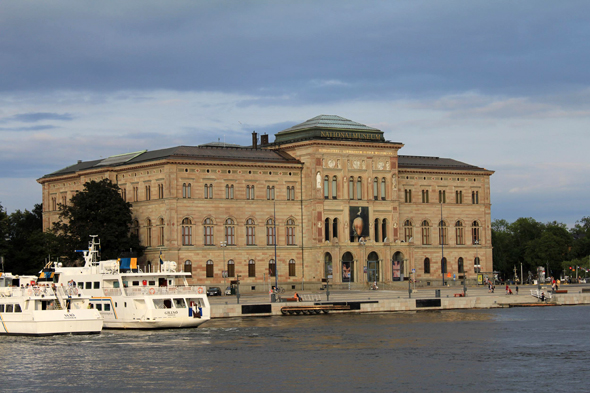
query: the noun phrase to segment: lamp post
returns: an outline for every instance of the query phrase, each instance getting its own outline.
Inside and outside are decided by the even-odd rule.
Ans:
[[[363,237],[360,237],[359,240],[359,245],[360,243],[362,247],[363,246],[362,258],[362,262],[366,265],[364,265],[364,269],[366,269],[367,268],[365,258],[364,256],[365,252],[364,245],[365,247],[366,242]],[[368,281],[368,276],[367,278],[367,283]]]
[[[444,261],[444,243],[442,234],[440,234],[441,244],[441,255],[442,253],[441,262],[442,283],[443,287],[445,284],[445,278],[444,276],[446,272],[442,271],[447,269],[445,264],[445,269],[442,269]],[[441,208],[441,217],[439,226],[439,230],[442,231],[443,213],[443,207],[442,200],[440,204]]]
[[[479,240],[477,239],[475,239],[474,244],[476,248],[476,256],[475,260],[477,263],[478,268],[477,269],[477,273],[480,273],[481,271],[481,265],[478,256],[478,250]],[[493,281],[492,284],[493,286]],[[479,284],[479,281],[478,282]]]
[[[221,241],[220,244],[221,249],[222,247],[223,253],[223,262],[226,268],[225,270],[225,274],[222,274],[224,279],[224,290],[225,292],[226,282],[226,278],[228,275],[227,264],[225,258],[225,249],[227,246],[227,241]]]
[[[409,299],[411,299],[411,295],[412,291],[411,286],[411,275],[410,273],[408,280],[408,289]],[[403,260],[405,265],[407,265],[408,259],[406,258],[404,259]]]
[[[275,289],[279,290],[278,289],[278,270],[277,249],[277,243],[276,222],[276,200],[274,200],[274,194],[273,196],[273,221],[274,225],[273,234],[274,249],[275,263]]]
[[[467,274],[465,273],[464,272],[463,288],[463,296],[466,297],[467,287],[466,289]]]

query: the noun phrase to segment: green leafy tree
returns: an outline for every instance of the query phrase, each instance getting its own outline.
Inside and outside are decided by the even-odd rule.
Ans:
[[[6,256],[8,249],[7,245],[8,227],[8,217],[6,212],[0,203],[0,256]]]
[[[118,257],[120,252],[132,250],[142,255],[144,248],[141,246],[137,235],[129,231],[133,222],[131,208],[131,204],[123,200],[118,186],[106,178],[98,182],[91,181],[84,184],[84,189],[72,197],[68,205],[60,205],[61,211],[59,221],[55,223],[53,228],[65,248],[61,254],[72,262],[81,256],[74,250],[87,249],[91,235],[98,235],[101,243],[101,254],[103,259],[109,259]]]
[[[581,258],[590,255],[590,217],[584,217],[579,221],[577,221],[574,227],[570,231],[574,241],[572,246],[571,253],[572,258]]]
[[[9,215],[7,221],[7,230],[8,240],[6,256],[5,269],[16,274],[36,274],[42,269],[48,257],[56,255],[58,249],[55,237],[52,233],[44,233],[42,226],[42,204],[36,204],[33,211],[23,210],[25,211],[17,210]]]

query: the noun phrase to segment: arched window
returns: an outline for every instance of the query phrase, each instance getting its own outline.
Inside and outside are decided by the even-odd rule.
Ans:
[[[286,241],[287,241],[287,245],[295,245],[295,224],[294,220],[290,218],[290,219],[287,220],[286,227],[286,232],[287,236]]]
[[[424,273],[426,274],[430,274],[430,260],[429,258],[425,258],[424,261]]]
[[[352,200],[354,199],[354,181],[353,177],[350,177],[349,180],[349,199]]]
[[[462,204],[463,202],[463,192],[458,190],[456,192],[456,204]]]
[[[456,232],[456,244],[459,245],[464,245],[464,230],[463,225],[461,221],[457,221],[455,224]]]
[[[464,273],[464,261],[462,257],[459,257],[458,260],[458,272],[460,273]]]
[[[296,276],[296,264],[294,259],[290,259],[289,262],[288,269],[289,267],[289,276],[291,277]]]
[[[192,262],[190,260],[186,260],[184,264],[184,272],[187,272],[191,274],[191,278],[192,276]]]
[[[150,219],[148,218],[146,221],[146,245],[147,247],[151,247],[152,245],[152,223]]]
[[[481,244],[480,233],[480,225],[478,221],[473,221],[472,226],[472,244]]]
[[[375,242],[379,242],[380,240],[379,232],[380,228],[380,221],[379,219],[375,219],[374,226],[374,240]]]
[[[235,265],[234,261],[230,259],[227,263],[227,267],[228,277],[235,277]]]
[[[362,200],[362,178],[360,177],[358,177],[356,186],[357,190],[357,198],[358,200]]]
[[[139,238],[139,221],[137,220],[133,220],[132,233]]]
[[[159,218],[158,223],[158,230],[159,246],[163,246],[165,238],[164,237],[164,231],[165,229],[164,220],[163,218]]]
[[[182,188],[182,196],[183,198],[187,198],[187,197],[186,193],[187,195],[186,183],[183,183]]]
[[[271,259],[269,262],[269,273],[270,277],[275,277],[276,275],[276,264],[274,259]]]
[[[212,260],[208,260],[206,263],[206,276],[207,278],[211,278],[214,277],[214,264]]]
[[[250,186],[251,185],[247,185],[246,190],[246,199],[249,200],[251,199]]]
[[[246,244],[249,245],[254,245],[256,244],[255,237],[255,223],[253,219],[249,218],[246,222],[246,230],[247,240]]]
[[[444,274],[448,273],[447,272],[447,261],[446,257],[443,257],[441,261],[441,272]]]
[[[439,203],[446,203],[446,190],[439,190]]]
[[[215,245],[214,244],[214,229],[213,222],[211,218],[206,218],[204,221],[204,245],[209,246]]]
[[[338,177],[334,176],[332,178],[332,199],[337,199],[337,178]]]
[[[382,178],[381,183],[381,200],[386,200],[386,182],[385,178]]]
[[[248,263],[248,277],[256,277],[256,266],[255,261],[251,259]]]
[[[331,223],[330,222],[330,218],[326,218],[325,220],[324,227],[324,239],[325,241],[329,241],[330,239],[330,227]]]
[[[476,273],[480,273],[481,271],[480,259],[479,257],[475,257],[474,262],[474,272]]]
[[[234,185],[226,185],[226,199],[234,199]]]
[[[235,223],[233,219],[229,218],[225,220],[225,240],[227,243],[227,245],[235,245]]]
[[[291,186],[290,191],[291,199],[292,201],[296,200],[295,195],[295,186]]]
[[[422,244],[425,245],[429,245],[430,243],[430,226],[427,220],[423,220],[421,225],[422,233]]]
[[[334,239],[338,239],[338,219],[336,218],[334,218],[332,225],[332,238]]]
[[[324,278],[331,278],[333,272],[332,257],[330,253],[325,253],[324,260]]]
[[[387,238],[387,219],[383,219],[382,221],[381,230],[382,241],[385,242]]]
[[[327,199],[329,198],[329,177],[326,175],[324,178],[324,198]]]
[[[276,239],[276,234],[274,224],[274,220],[269,218],[266,222],[266,229],[267,245],[275,245]]]
[[[275,198],[275,190],[274,186],[267,186],[267,200],[274,200]]]
[[[445,221],[440,221],[439,224],[439,243],[440,245],[444,245],[448,244],[448,240],[447,225]]]
[[[188,218],[184,218],[182,222],[182,242],[183,246],[193,245],[192,244],[192,221]]]
[[[413,237],[413,225],[411,221],[410,220],[406,220],[404,223],[404,241],[406,242],[410,242]]]
[[[373,196],[374,200],[378,200],[379,198],[378,192],[379,188],[378,178],[376,177],[375,176],[373,183]]]

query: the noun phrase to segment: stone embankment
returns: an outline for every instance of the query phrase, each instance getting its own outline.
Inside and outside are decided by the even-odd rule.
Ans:
[[[537,286],[525,286],[520,288],[520,294],[507,295],[504,288],[496,288],[495,293],[490,293],[484,288],[468,288],[466,297],[461,296],[462,288],[421,289],[413,292],[410,297],[408,291],[391,291],[387,290],[367,291],[331,291],[329,295],[325,291],[315,292],[299,292],[305,300],[301,302],[271,302],[270,295],[255,295],[241,296],[239,305],[235,296],[226,296],[218,298],[210,298],[212,309],[212,318],[279,316],[284,314],[281,310],[285,307],[293,308],[302,307],[302,314],[306,314],[315,307],[330,313],[363,313],[406,312],[467,309],[484,309],[551,305],[555,306],[572,305],[590,305],[590,293],[586,293],[585,286],[569,286],[566,293],[555,294],[544,302],[531,295],[531,290],[536,290]],[[542,291],[546,294],[551,293],[551,288],[543,287]],[[281,298],[289,298],[294,294],[286,294]]]

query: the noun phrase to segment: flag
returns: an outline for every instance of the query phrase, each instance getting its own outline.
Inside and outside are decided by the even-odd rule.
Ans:
[[[163,259],[162,252],[160,249],[159,261],[162,266],[163,263]]]

